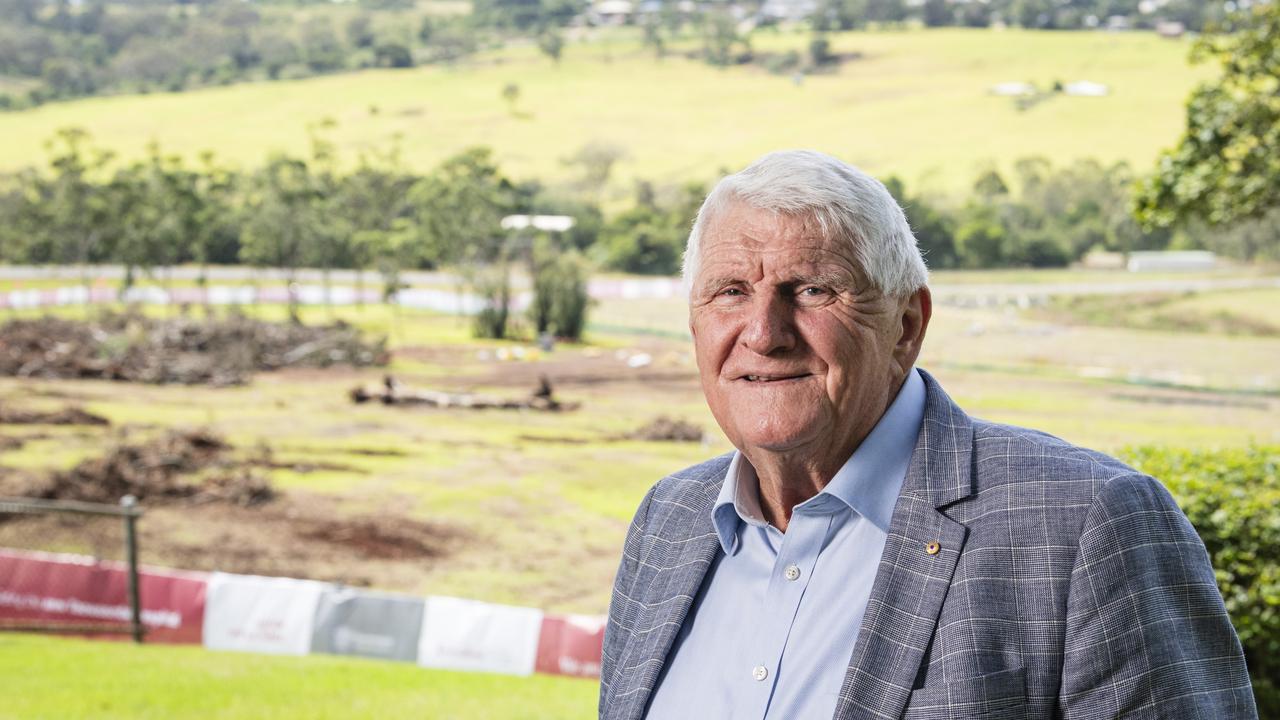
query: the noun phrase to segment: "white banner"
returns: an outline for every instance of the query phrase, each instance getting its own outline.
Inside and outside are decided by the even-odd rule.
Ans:
[[[434,596],[427,599],[419,646],[419,664],[426,667],[465,671],[481,671],[530,676],[534,669],[543,614],[541,610],[491,604],[455,598]]]
[[[204,645],[211,649],[294,655],[304,655],[310,652],[316,608],[326,584],[313,581],[216,573],[209,579],[203,633]]]

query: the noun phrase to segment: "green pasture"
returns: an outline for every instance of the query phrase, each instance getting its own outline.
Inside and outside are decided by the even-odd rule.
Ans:
[[[171,718],[308,720],[413,717],[429,720],[563,720],[592,717],[598,689],[594,681],[546,676],[519,678],[488,674],[429,670],[406,664],[325,656],[283,657],[208,651],[200,647],[138,646],[122,643],[4,634],[0,634],[0,672],[5,678],[6,699],[0,705],[0,720],[65,720],[73,717],[100,720],[167,720]]]
[[[807,76],[801,82],[751,66],[718,69],[683,56],[698,49],[695,39],[677,42],[661,62],[626,33],[568,45],[558,66],[527,45],[490,52],[452,67],[368,71],[291,81],[251,83],[187,92],[93,98],[0,115],[0,169],[44,163],[42,144],[57,127],[80,126],[123,158],[141,157],[151,141],[193,159],[206,150],[238,166],[255,167],[271,152],[309,153],[308,125],[328,116],[338,123],[330,136],[347,162],[400,136],[406,164],[422,171],[468,145],[492,145],[505,172],[516,178],[568,179],[574,171],[561,161],[588,143],[612,144],[624,152],[610,187],[619,195],[629,193],[634,177],[669,183],[714,178],[722,169],[739,167],[765,151],[787,147],[812,147],[836,154],[879,176],[898,174],[914,187],[958,193],[992,162],[1006,171],[1017,158],[1041,154],[1061,164],[1079,158],[1129,162],[1141,171],[1180,135],[1188,91],[1213,70],[1187,65],[1188,42],[1161,39],[1151,33],[1057,32],[947,29],[846,33],[832,37],[832,50],[850,57],[835,73]],[[1057,96],[1024,111],[988,90],[1000,82],[1032,82],[1042,88],[1079,80],[1107,83],[1112,93],[1102,98]],[[808,33],[761,33],[752,36],[756,53],[807,51]],[[513,82],[520,90],[513,109],[504,101],[502,90]]]

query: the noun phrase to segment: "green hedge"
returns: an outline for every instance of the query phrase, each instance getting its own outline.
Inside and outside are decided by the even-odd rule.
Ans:
[[[1156,447],[1131,448],[1121,456],[1139,470],[1161,480],[1169,489],[1199,533],[1210,554],[1225,603],[1244,647],[1261,718],[1280,717],[1280,471],[1280,446],[1253,446],[1247,448],[1209,451]]]

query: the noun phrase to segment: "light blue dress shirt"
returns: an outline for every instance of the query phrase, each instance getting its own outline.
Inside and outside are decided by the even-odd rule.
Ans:
[[[671,650],[652,697],[647,716],[650,720],[750,720],[819,719],[832,717],[881,558],[891,518],[919,432],[925,406],[925,384],[913,368],[894,401],[859,447],[820,493],[795,507],[785,535],[762,518],[756,472],[742,454],[735,454],[712,513],[722,550],[712,566]]]

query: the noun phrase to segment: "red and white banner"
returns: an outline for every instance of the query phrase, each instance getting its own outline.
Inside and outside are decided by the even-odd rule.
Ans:
[[[168,570],[143,566],[139,574],[141,606],[147,642],[203,644],[212,649],[296,655],[317,651],[340,652],[356,633],[361,640],[397,643],[407,639],[408,647],[392,652],[356,652],[411,661],[415,650],[419,666],[442,669],[528,675],[534,672],[581,677],[598,677],[605,624],[604,616],[546,615],[540,610],[445,597],[416,598],[364,593],[344,588],[345,613],[318,624],[317,617],[324,595],[337,592],[328,584],[306,580]],[[118,625],[126,632],[130,618],[127,566],[84,556],[0,549],[0,621],[85,625]]]
[[[0,549],[0,619],[29,622],[128,626],[130,622],[127,566],[122,563],[96,560],[85,556]],[[139,592],[142,622],[149,642],[180,643],[200,643],[205,604],[206,574],[145,567],[139,570]]]
[[[291,655],[304,655],[310,653],[316,609],[326,585],[313,581],[214,573],[209,582],[204,624],[204,646],[213,649]]]
[[[456,598],[432,596],[427,598],[420,638],[418,662],[421,666],[451,670],[492,672],[516,675],[533,674],[543,615],[541,610],[492,604]]]
[[[536,671],[540,673],[587,677],[598,677],[600,672],[603,639],[606,622],[605,616],[569,615],[546,615],[543,620],[537,654]]]

